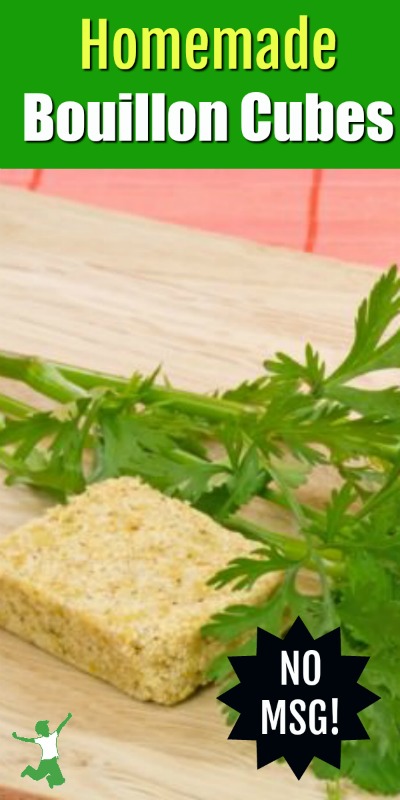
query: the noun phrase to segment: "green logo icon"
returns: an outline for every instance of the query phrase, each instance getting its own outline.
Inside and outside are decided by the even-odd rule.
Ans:
[[[18,736],[15,732],[11,735],[20,741],[39,744],[42,750],[42,757],[39,765],[36,769],[29,765],[22,771],[21,777],[29,776],[33,781],[39,781],[45,778],[50,788],[61,785],[65,783],[65,779],[60,769],[58,762],[59,755],[57,747],[57,739],[62,729],[73,716],[69,713],[67,716],[51,734],[48,720],[43,720],[36,723],[35,730],[38,735],[36,738],[29,738]]]

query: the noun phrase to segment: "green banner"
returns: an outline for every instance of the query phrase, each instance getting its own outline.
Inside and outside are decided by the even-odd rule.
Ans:
[[[9,5],[2,13],[2,42],[1,53],[3,109],[0,139],[1,167],[93,168],[126,167],[216,167],[220,168],[323,167],[400,167],[400,151],[397,133],[397,62],[400,7],[386,3],[379,14],[358,3],[296,3],[242,4],[206,2],[185,6],[180,3],[133,4],[124,0],[115,3],[70,1],[65,7],[26,3]]]

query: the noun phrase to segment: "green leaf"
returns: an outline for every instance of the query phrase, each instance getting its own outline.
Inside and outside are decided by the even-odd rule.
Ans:
[[[336,385],[326,387],[325,393],[329,398],[342,404],[348,408],[372,419],[387,419],[398,421],[400,417],[400,390],[396,387],[391,387],[381,390],[368,390],[351,387]]]
[[[383,274],[373,288],[368,298],[363,301],[359,309],[356,321],[354,342],[348,355],[342,363],[328,379],[327,384],[343,383],[365,373],[393,367],[400,367],[400,334],[399,330],[382,342],[384,335],[387,331],[389,326],[396,318],[400,311],[400,281],[396,267],[392,267],[389,271]]]
[[[310,344],[307,344],[305,351],[305,363],[302,364],[286,354],[281,352],[277,353],[274,359],[266,360],[263,365],[267,371],[273,374],[278,382],[292,383],[293,387],[300,382],[308,385],[314,392],[318,392],[319,389],[324,380],[325,374],[325,365],[318,352],[314,350]]]
[[[213,481],[219,473],[225,474],[226,468],[222,465],[207,461],[181,451],[174,439],[156,425],[146,415],[115,415],[109,412],[104,412],[99,415],[98,423],[101,433],[96,455],[96,465],[93,479],[99,480],[122,475],[140,476],[156,488],[196,503],[203,494],[209,491]]]
[[[210,579],[208,583],[218,589],[228,584],[232,584],[232,588],[236,590],[245,589],[250,589],[259,578],[271,572],[278,572],[293,567],[294,562],[286,558],[277,552],[276,548],[271,547],[267,548],[265,547],[254,551],[253,558],[238,558],[231,561],[226,568],[220,571]]]

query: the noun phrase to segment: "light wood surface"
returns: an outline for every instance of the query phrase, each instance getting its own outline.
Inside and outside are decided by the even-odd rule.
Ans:
[[[375,271],[283,250],[278,250],[136,218],[125,217],[5,188],[0,188],[0,347],[129,375],[135,369],[150,371],[161,361],[171,380],[184,387],[205,390],[231,385],[257,374],[261,360],[281,348],[298,356],[308,339],[320,347],[330,365],[335,363],[348,345],[355,308],[377,275]],[[67,781],[57,795],[68,800],[212,800],[316,799],[325,797],[324,786],[308,774],[299,783],[286,766],[275,765],[256,771],[254,743],[226,742],[228,734],[212,687],[172,710],[138,703],[9,635],[0,632],[0,782],[35,792],[35,784],[26,785],[18,775],[23,767],[38,760],[34,747],[12,740],[11,731],[30,737],[34,723],[44,717],[54,726],[70,711],[74,718],[60,735],[61,764]],[[5,534],[43,508],[45,501],[27,490],[0,488],[0,536]],[[53,795],[44,782],[37,787],[38,793]],[[359,796],[350,788],[348,800]]]

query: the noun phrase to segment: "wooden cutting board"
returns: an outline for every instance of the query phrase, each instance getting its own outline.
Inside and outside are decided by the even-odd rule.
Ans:
[[[320,347],[329,364],[335,364],[348,345],[355,308],[376,277],[375,270],[207,234],[137,218],[121,216],[26,193],[20,190],[1,188],[0,193],[0,347],[127,375],[135,370],[152,371],[161,361],[171,380],[185,388],[208,390],[231,385],[257,374],[262,359],[281,348],[299,356],[307,340]],[[73,718],[60,737],[61,762],[66,781],[56,797],[91,800],[244,800],[318,799],[325,797],[324,786],[308,774],[299,783],[286,766],[275,765],[256,771],[254,743],[230,742],[212,687],[172,710],[133,701],[112,688],[1,632],[0,639],[0,783],[54,797],[46,782],[37,785],[18,776],[27,763],[38,763],[36,748],[11,739],[12,730],[31,737],[36,720],[48,717],[53,728],[71,711]],[[0,536],[43,509],[45,501],[27,490],[0,487]],[[348,800],[361,796],[350,789]]]

